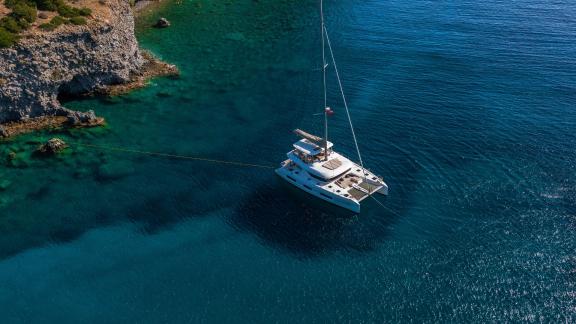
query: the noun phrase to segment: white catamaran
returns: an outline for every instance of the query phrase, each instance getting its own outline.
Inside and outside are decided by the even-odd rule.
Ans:
[[[343,89],[327,30],[324,23],[323,6],[322,0],[320,0],[320,9],[322,44],[324,104],[324,138],[313,135],[296,128],[295,132],[301,139],[293,145],[294,149],[286,154],[288,159],[282,162],[280,168],[276,169],[276,173],[288,182],[305,191],[328,202],[355,212],[360,213],[360,202],[375,193],[388,195],[388,187],[382,178],[372,173],[364,167]],[[333,112],[327,105],[326,71],[327,67],[325,46],[327,42],[333,66],[336,74],[345,109],[351,129],[352,135],[359,159],[359,165],[333,150],[333,143],[328,141],[328,118]]]

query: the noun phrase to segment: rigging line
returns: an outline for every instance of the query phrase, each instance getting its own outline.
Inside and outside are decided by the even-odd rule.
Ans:
[[[373,199],[382,207],[396,216],[401,216],[401,215],[386,206],[376,198],[372,195],[369,196]]]
[[[376,201],[381,207],[385,208],[387,207],[372,195],[369,196]]]
[[[344,93],[342,84],[341,80],[335,59],[330,40],[326,27],[324,25],[324,30],[326,37],[327,42],[331,56],[338,82],[343,101],[350,126],[352,134],[361,167],[365,178],[366,178],[366,173],[365,169],[359,148],[356,136],[352,122],[346,98]]]
[[[324,139],[325,143],[324,147],[325,151],[325,160],[328,161],[328,112],[326,111],[327,105],[327,96],[326,73],[326,69],[327,67],[325,51],[325,41],[324,32],[325,28],[324,21],[323,4],[323,0],[320,0],[320,7],[321,25],[322,47],[322,64],[323,78],[323,94],[324,104],[323,108],[324,118],[324,126],[325,130]]]
[[[222,164],[238,166],[270,169],[274,169],[274,166],[255,164],[241,162],[235,161],[230,161],[207,158],[190,156],[171,154],[158,152],[144,151],[137,150],[117,147],[109,147],[89,144],[79,143],[70,143],[68,144],[73,145],[91,148],[103,150],[122,152],[147,155],[159,157],[200,161]]]
[[[327,63],[326,65],[325,46],[325,42],[324,31],[325,27],[324,23],[323,4],[323,0],[320,0],[320,5],[321,25],[322,47],[322,57],[323,83],[324,105],[323,109],[326,108],[327,104],[327,96],[326,77],[326,71]]]

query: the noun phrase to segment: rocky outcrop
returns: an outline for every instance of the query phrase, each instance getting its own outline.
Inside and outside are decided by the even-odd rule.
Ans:
[[[161,18],[160,17],[156,23],[155,23],[154,27],[159,28],[166,28],[171,26],[171,24],[166,18],[162,17]]]
[[[44,155],[53,155],[63,151],[64,149],[68,148],[68,145],[62,140],[58,138],[52,138],[45,143],[39,146],[36,152],[39,154]]]
[[[91,113],[72,112],[61,105],[59,99],[65,97],[100,91],[108,85],[126,83],[131,81],[135,75],[140,75],[145,62],[134,34],[134,18],[128,0],[108,0],[103,4],[96,5],[106,6],[106,14],[89,19],[89,23],[83,26],[65,25],[52,32],[29,32],[12,48],[0,50],[0,124],[38,117],[53,116],[68,116],[68,122],[94,121],[95,116]]]

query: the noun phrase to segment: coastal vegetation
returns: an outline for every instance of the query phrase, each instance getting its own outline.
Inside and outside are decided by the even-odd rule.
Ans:
[[[0,19],[0,48],[10,47],[18,41],[19,37],[19,33],[29,28],[31,24],[36,21],[38,14],[38,10],[56,12],[59,14],[51,19],[48,23],[44,23],[39,26],[41,29],[50,31],[54,30],[63,24],[85,25],[87,22],[85,17],[91,15],[91,9],[87,8],[76,8],[69,5],[63,0],[5,0],[4,5],[12,11],[6,16]]]

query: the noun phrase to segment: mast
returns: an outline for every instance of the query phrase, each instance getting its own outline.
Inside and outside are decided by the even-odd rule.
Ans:
[[[323,108],[324,112],[324,151],[325,161],[329,160],[328,159],[328,121],[327,100],[326,75],[326,71],[327,63],[326,65],[325,46],[325,34],[324,30],[325,28],[324,24],[323,5],[323,0],[320,0],[320,7],[321,25],[322,47],[322,62],[323,84],[323,92],[324,104]]]
[[[320,0],[320,9],[322,33],[322,51],[323,65],[322,69],[323,73],[324,101],[325,134],[325,147],[324,145],[325,153],[325,160],[328,161],[328,117],[327,100],[326,77],[326,66],[325,43],[327,43],[329,50],[331,59],[338,82],[339,89],[341,94],[353,139],[364,178],[365,178],[367,174],[364,165],[358,144],[353,124],[351,118],[347,101],[344,92],[342,83],[336,62],[327,29],[325,27],[323,11],[323,0]]]

